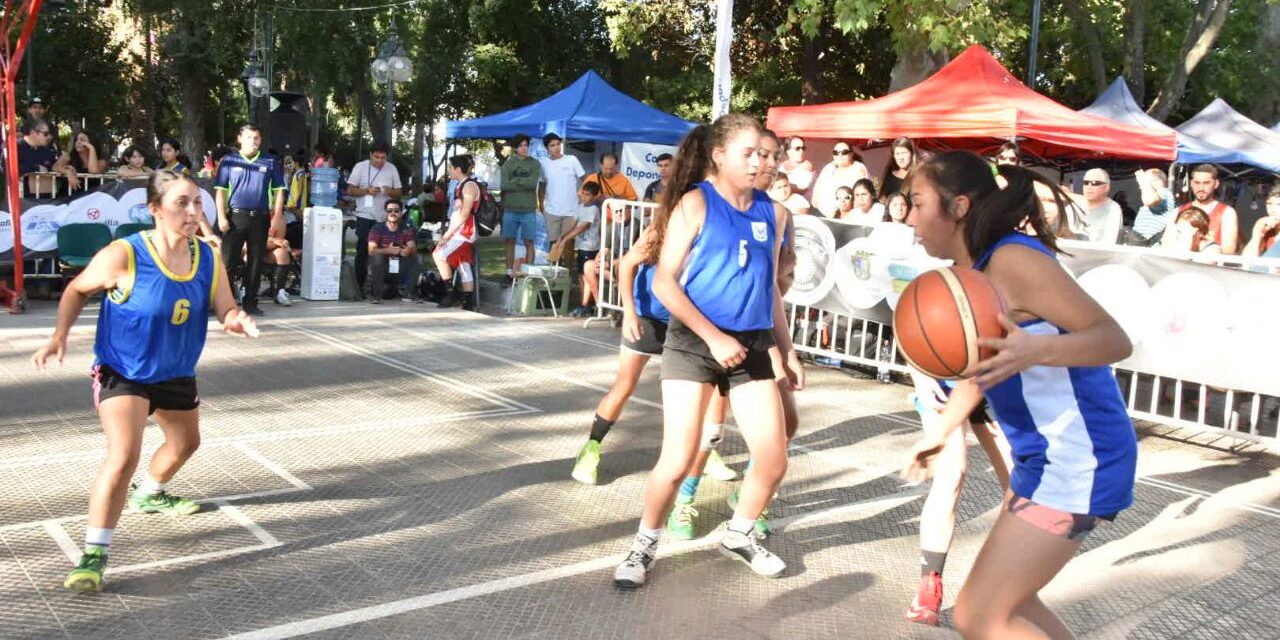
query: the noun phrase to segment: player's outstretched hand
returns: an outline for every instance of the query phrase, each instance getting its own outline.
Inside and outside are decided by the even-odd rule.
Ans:
[[[634,313],[624,313],[622,324],[622,333],[627,339],[633,342],[638,342],[643,334],[643,328],[638,319],[638,315]]]
[[[799,391],[804,389],[806,378],[806,374],[797,352],[793,348],[788,354],[785,364],[790,384],[793,391]]]
[[[66,348],[66,344],[65,339],[51,338],[48,342],[37,350],[32,356],[31,361],[35,368],[39,370],[45,369],[46,362],[50,356],[54,357],[59,365],[63,364]]]
[[[1039,338],[1024,331],[1004,314],[999,314],[998,319],[1007,333],[1004,338],[982,338],[978,340],[979,347],[992,349],[996,351],[995,355],[979,362],[974,371],[975,381],[981,389],[986,390],[992,388],[1010,377],[1039,363],[1040,354],[1038,347],[1040,343]]]
[[[917,485],[929,479],[932,475],[934,462],[946,443],[935,436],[930,435],[923,438],[912,447],[900,474],[903,480],[912,485]]]
[[[227,333],[243,337],[257,338],[260,334],[255,322],[243,309],[238,309],[234,313],[230,314],[224,323],[224,328]]]

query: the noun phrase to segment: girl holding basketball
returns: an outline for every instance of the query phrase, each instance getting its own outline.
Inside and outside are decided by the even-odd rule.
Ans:
[[[1074,635],[1036,595],[1066,564],[1099,520],[1109,520],[1132,504],[1137,448],[1132,423],[1109,365],[1128,356],[1133,347],[1120,327],[1057,263],[1055,236],[1049,232],[1034,189],[1043,179],[1019,167],[998,167],[1007,187],[998,189],[989,165],[971,152],[948,152],[925,162],[915,172],[909,189],[915,233],[930,254],[982,271],[1009,304],[998,319],[1008,333],[1003,338],[980,338],[977,345],[995,352],[976,366],[973,377],[959,382],[942,410],[939,426],[914,447],[902,475],[917,483],[927,478],[944,443],[986,396],[1012,447],[1015,462],[1004,506],[963,587],[955,607],[956,626],[966,638],[1070,638]],[[1018,232],[1025,219],[1036,235]],[[1054,187],[1054,196],[1060,206],[1065,197]]]
[[[754,572],[771,578],[782,574],[787,565],[762,545],[754,531],[755,522],[781,481],[787,467],[784,416],[773,363],[782,362],[798,387],[802,382],[798,359],[791,346],[776,280],[781,233],[786,224],[785,211],[753,186],[759,170],[760,125],[742,114],[726,114],[710,125],[693,129],[682,142],[673,166],[671,186],[665,190],[655,221],[656,229],[649,255],[658,260],[653,289],[672,315],[663,350],[662,379],[664,406],[664,432],[660,457],[646,484],[644,513],[632,549],[614,573],[615,586],[633,588],[643,585],[655,559],[662,526],[677,489],[698,448],[703,412],[713,393],[726,390],[752,459],[735,512],[719,547],[723,554],[746,563]]]

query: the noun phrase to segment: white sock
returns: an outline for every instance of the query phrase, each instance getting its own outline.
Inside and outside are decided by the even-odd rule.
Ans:
[[[755,519],[744,518],[735,514],[727,526],[729,531],[745,535],[749,535],[754,530]]]
[[[506,271],[506,275],[509,277],[513,275],[513,270],[511,269],[507,269]]]
[[[113,529],[107,528],[87,527],[85,537],[86,551],[90,551],[90,547],[99,547],[104,549],[110,546],[113,532]]]
[[[144,477],[141,483],[138,484],[137,492],[143,495],[155,495],[165,490],[165,484],[156,480],[148,473]]]
[[[655,543],[660,539],[663,529],[659,528],[655,529],[650,529],[646,528],[641,524],[638,531],[639,534],[651,540]]]

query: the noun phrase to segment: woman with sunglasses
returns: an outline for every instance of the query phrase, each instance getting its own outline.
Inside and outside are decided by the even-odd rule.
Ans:
[[[822,169],[814,185],[812,201],[813,205],[825,215],[832,216],[837,209],[836,192],[840,186],[854,184],[859,180],[870,178],[867,168],[853,148],[852,144],[844,140],[836,142],[832,152],[834,160]]]
[[[805,158],[806,145],[804,139],[798,136],[789,136],[785,142],[785,158],[779,168],[780,172],[786,174],[795,192],[799,193],[803,196],[812,185],[814,177],[814,168],[812,163]]]

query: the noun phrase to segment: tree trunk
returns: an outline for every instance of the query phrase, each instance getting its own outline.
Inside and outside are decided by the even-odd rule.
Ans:
[[[1178,105],[1184,93],[1189,76],[1203,59],[1212,49],[1221,32],[1226,19],[1231,0],[1199,0],[1194,17],[1185,37],[1179,56],[1180,63],[1176,64],[1149,108],[1148,113],[1158,120],[1164,121]]]
[[[1262,64],[1261,73],[1255,76],[1258,82],[1256,86],[1257,96],[1250,112],[1251,117],[1265,126],[1273,126],[1280,118],[1280,62],[1276,57],[1276,52],[1280,50],[1280,3],[1272,2],[1263,5],[1257,43],[1254,52],[1272,52],[1271,54],[1261,56]]]
[[[929,51],[926,45],[922,45],[910,47],[899,53],[894,66],[891,70],[889,92],[897,91],[914,85],[926,79],[946,64],[949,60],[949,56],[945,50],[934,53]]]
[[[822,75],[822,67],[819,57],[822,48],[820,27],[819,33],[812,38],[802,37],[804,41],[802,55],[802,104],[815,104],[825,102],[825,85]]]
[[[182,74],[181,89],[182,106],[184,115],[181,126],[181,143],[194,163],[205,148],[205,116],[204,105],[208,93],[205,74],[197,72]]]
[[[1072,20],[1080,31],[1085,41],[1087,51],[1096,94],[1101,94],[1107,87],[1108,81],[1100,35],[1098,27],[1093,21],[1091,12],[1081,5],[1081,0],[1068,0],[1064,3],[1066,9]]]
[[[1145,79],[1144,75],[1145,53],[1145,0],[1128,0],[1125,4],[1124,22],[1125,26],[1123,74],[1133,96],[1139,105],[1145,104]]]

